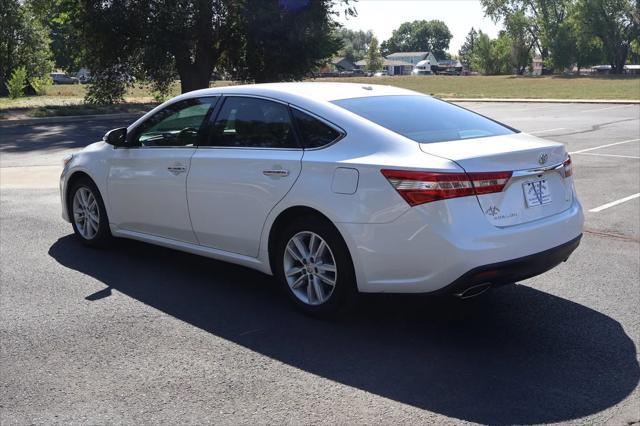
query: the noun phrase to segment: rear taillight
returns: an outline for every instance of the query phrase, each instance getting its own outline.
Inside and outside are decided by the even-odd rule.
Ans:
[[[564,174],[565,178],[572,176],[572,163],[571,158],[569,155],[568,157],[564,162],[563,164],[564,168]]]
[[[511,176],[511,172],[465,173],[445,173],[392,170],[381,170],[382,173],[401,196],[412,206],[445,199],[498,192],[502,191]]]

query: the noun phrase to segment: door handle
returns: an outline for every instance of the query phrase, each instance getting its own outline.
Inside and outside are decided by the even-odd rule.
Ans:
[[[273,170],[264,170],[263,173],[265,176],[276,177],[285,177],[289,175],[289,171],[284,169],[275,169]]]
[[[176,176],[187,171],[185,166],[177,165],[173,165],[175,166],[170,166],[166,169],[174,175]]]

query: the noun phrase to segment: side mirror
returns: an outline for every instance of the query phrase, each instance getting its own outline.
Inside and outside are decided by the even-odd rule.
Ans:
[[[122,128],[118,128],[110,130],[104,135],[103,140],[107,143],[116,147],[124,146],[126,141],[127,130],[126,126]]]

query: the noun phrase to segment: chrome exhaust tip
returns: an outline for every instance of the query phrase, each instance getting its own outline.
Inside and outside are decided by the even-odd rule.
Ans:
[[[476,285],[472,286],[466,289],[460,293],[456,293],[455,296],[461,299],[467,299],[479,296],[488,290],[492,285],[491,283],[483,283]]]

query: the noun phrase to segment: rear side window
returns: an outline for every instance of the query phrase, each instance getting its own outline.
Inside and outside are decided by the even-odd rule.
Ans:
[[[298,148],[291,122],[287,105],[282,104],[262,99],[245,97],[227,97],[215,121],[207,146],[259,148]]]
[[[316,148],[328,145],[338,139],[341,135],[338,131],[327,125],[321,121],[313,117],[294,108],[292,108],[292,113],[297,126],[305,148]]]
[[[514,130],[482,116],[448,103],[427,96],[411,95],[402,95],[398,96],[382,96],[345,99],[333,101],[333,103],[388,129],[421,143],[429,143],[512,134]]]

